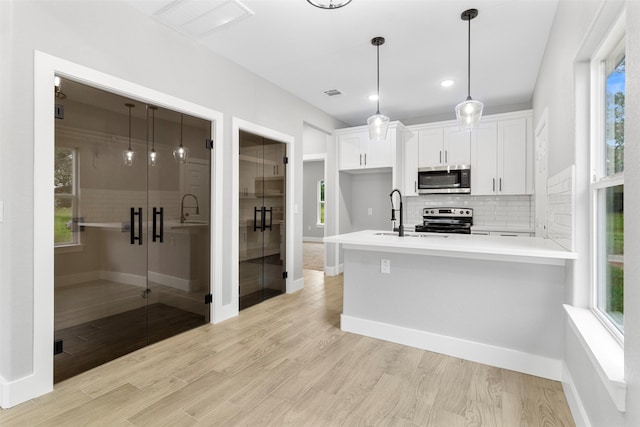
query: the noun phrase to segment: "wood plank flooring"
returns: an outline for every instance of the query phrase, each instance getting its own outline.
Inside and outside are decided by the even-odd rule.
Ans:
[[[111,426],[350,426],[361,425],[418,426],[536,426],[574,426],[560,383],[344,332],[339,329],[339,316],[342,310],[342,276],[326,277],[319,271],[305,270],[305,288],[297,293],[281,295],[245,310],[237,317],[216,325],[206,325],[137,351],[56,385],[54,392],[7,410],[0,411],[0,423],[3,427],[32,425],[53,426],[100,425]]]

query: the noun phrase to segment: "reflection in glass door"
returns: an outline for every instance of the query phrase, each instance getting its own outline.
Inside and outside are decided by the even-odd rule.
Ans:
[[[150,344],[208,322],[209,306],[205,304],[205,296],[209,294],[209,214],[210,152],[203,143],[211,134],[210,122],[109,93],[65,79],[60,90],[66,96],[55,99],[65,113],[56,120],[55,209],[55,333],[54,382],[60,381]],[[189,157],[177,162],[172,151],[181,145],[189,151]]]
[[[285,252],[286,218],[285,214],[286,198],[286,145],[248,132],[240,131],[239,146],[239,251],[239,293],[240,297],[239,308],[244,309],[285,292]]]

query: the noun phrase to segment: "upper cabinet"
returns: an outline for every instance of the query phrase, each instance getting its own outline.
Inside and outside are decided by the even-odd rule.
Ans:
[[[390,124],[386,140],[379,142],[370,140],[367,126],[336,130],[335,135],[338,146],[339,160],[339,171],[355,171],[365,169],[388,168],[396,168],[396,150],[400,147],[396,140],[402,137],[402,133],[398,131],[399,122]]]
[[[418,167],[423,167],[447,165],[469,165],[471,158],[471,137],[468,131],[459,130],[457,126],[433,126],[418,131]]]
[[[473,149],[471,167],[472,180],[471,178],[472,195],[514,195],[531,194],[531,146],[531,113],[515,116],[503,115],[499,118],[483,120],[479,126],[472,134],[472,143]]]

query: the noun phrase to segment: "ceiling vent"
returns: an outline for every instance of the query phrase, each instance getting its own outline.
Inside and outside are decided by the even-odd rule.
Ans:
[[[169,26],[197,38],[202,38],[223,27],[230,24],[241,20],[254,14],[250,9],[245,6],[238,0],[177,0],[169,3],[153,13],[156,19]]]
[[[324,91],[325,94],[329,96],[334,96],[343,94],[342,93],[342,92],[336,89],[334,89],[330,90]]]

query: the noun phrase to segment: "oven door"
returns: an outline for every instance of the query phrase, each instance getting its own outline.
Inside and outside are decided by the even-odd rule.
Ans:
[[[470,193],[470,171],[468,167],[464,166],[446,166],[442,167],[418,168],[418,194],[458,193]]]

